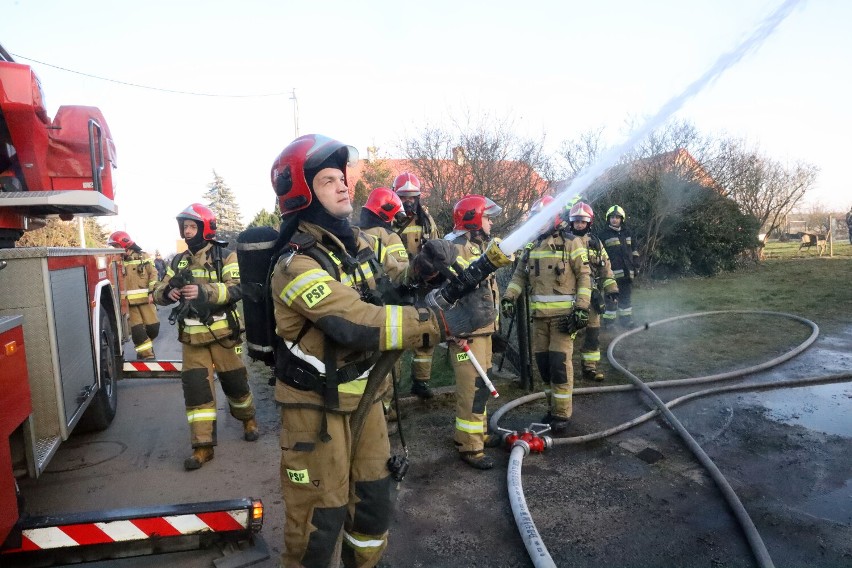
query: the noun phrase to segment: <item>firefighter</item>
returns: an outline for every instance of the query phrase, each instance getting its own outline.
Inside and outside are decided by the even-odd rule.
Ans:
[[[608,255],[600,239],[590,232],[595,215],[590,205],[579,201],[569,210],[569,221],[571,233],[581,238],[588,252],[592,292],[588,324],[584,330],[584,340],[580,351],[582,363],[583,379],[603,382],[605,378],[603,371],[598,368],[601,356],[600,351],[600,335],[601,315],[605,313],[607,301],[617,304],[619,295],[618,287],[613,275]]]
[[[494,460],[484,452],[484,448],[499,444],[499,436],[488,436],[486,405],[490,396],[490,392],[462,347],[465,342],[484,370],[491,369],[492,347],[492,334],[497,331],[497,303],[499,296],[495,277],[492,273],[471,295],[458,302],[474,301],[487,308],[489,318],[487,324],[471,333],[455,336],[455,341],[448,342],[449,354],[455,377],[456,410],[454,440],[462,460],[474,468],[483,470],[493,468]],[[467,195],[458,201],[453,208],[454,228],[445,238],[456,246],[457,256],[454,267],[464,268],[481,255],[490,239],[492,223],[491,218],[501,213],[502,208],[486,197],[479,195]]]
[[[375,255],[392,282],[397,285],[407,284],[410,278],[409,267],[409,261],[410,257],[399,235],[392,230],[392,223],[400,217],[404,218],[401,199],[396,193],[388,188],[378,187],[371,192],[360,213],[359,228],[371,238]]]
[[[187,245],[187,250],[176,255],[167,268],[165,277],[155,289],[154,300],[163,306],[180,302],[169,321],[177,321],[182,349],[182,365],[181,378],[193,452],[183,463],[186,470],[195,470],[214,457],[214,448],[217,444],[214,372],[218,376],[232,416],[243,423],[243,436],[246,441],[256,441],[259,437],[253,398],[247,379],[247,371],[241,356],[242,349],[241,326],[236,304],[241,298],[239,270],[235,253],[230,253],[223,259],[223,248],[227,243],[216,240],[216,217],[208,207],[196,203],[190,205],[177,216],[179,232]]]
[[[274,161],[271,178],[282,214],[278,258],[273,271],[271,286],[276,332],[281,341],[276,352],[276,400],[281,408],[281,482],[286,512],[282,566],[328,566],[342,528],[344,566],[375,566],[386,547],[391,510],[390,447],[380,397],[370,401],[357,446],[352,448],[350,415],[358,407],[369,373],[377,353],[433,345],[452,335],[465,333],[484,325],[481,310],[441,305],[436,294],[427,296],[426,303],[415,306],[377,305],[374,286],[381,267],[376,264],[370,239],[347,221],[352,209],[347,185],[346,166],[358,160],[355,148],[315,133],[295,139]]]
[[[591,292],[590,271],[586,249],[582,238],[574,236],[566,228],[560,215],[531,246],[527,246],[501,301],[501,310],[508,318],[514,314],[515,301],[525,289],[529,289],[530,312],[532,317],[532,344],[535,360],[543,380],[547,385],[549,411],[541,421],[549,424],[553,433],[558,435],[566,433],[573,410],[573,344],[576,333],[588,323]],[[554,199],[547,196],[532,206],[539,209]]]
[[[158,336],[160,326],[156,307],[153,302],[153,291],[158,281],[156,269],[151,260],[125,231],[116,231],[109,236],[108,245],[124,249],[123,268],[125,289],[121,294],[128,300],[130,329],[138,360],[154,360],[153,340]]]
[[[408,172],[403,172],[395,178],[393,188],[403,203],[405,218],[395,223],[396,231],[400,234],[409,256],[413,258],[420,252],[424,244],[430,240],[439,238],[438,227],[425,206],[421,202],[421,184],[419,179],[415,174]],[[412,361],[412,382],[411,393],[424,400],[431,399],[434,395],[428,383],[430,379],[434,346],[414,350]]]
[[[626,225],[626,213],[619,205],[614,205],[607,210],[606,217],[607,225],[599,236],[605,247],[611,262],[612,269],[619,291],[618,302],[608,300],[606,310],[603,316],[604,327],[613,324],[618,319],[623,328],[630,329],[634,327],[631,295],[632,291],[632,283],[637,275],[639,257],[631,231]]]
[[[358,226],[372,241],[374,254],[386,273],[390,282],[396,285],[406,285],[410,277],[408,254],[398,234],[392,230],[392,223],[399,217],[406,217],[402,211],[402,203],[398,195],[389,188],[380,187],[373,190],[362,208]],[[392,405],[392,390],[389,386],[383,397],[383,403],[388,422],[397,420],[396,410]],[[400,373],[400,365],[398,361],[395,369],[397,381]]]

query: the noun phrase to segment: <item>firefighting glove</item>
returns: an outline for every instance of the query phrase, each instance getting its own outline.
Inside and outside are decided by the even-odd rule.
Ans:
[[[560,318],[557,323],[558,330],[569,335],[573,335],[587,326],[589,318],[589,312],[585,309],[575,307],[572,312]]]
[[[179,289],[193,282],[192,272],[185,269],[177,272],[170,278],[165,291],[166,296],[172,289]]]
[[[425,242],[419,254],[413,259],[412,264],[414,273],[423,281],[429,283],[436,283],[440,281],[442,275],[447,276],[449,267],[455,262],[457,255],[455,245],[448,241],[441,239],[432,239]]]
[[[619,292],[612,292],[606,294],[605,297],[607,301],[612,303],[614,304],[618,303],[619,297],[620,297]]]
[[[506,298],[501,300],[501,312],[504,317],[509,318],[514,318],[515,314],[515,305],[514,301]]]
[[[495,321],[496,313],[490,294],[486,287],[487,294],[481,294],[479,289],[449,307],[437,289],[430,291],[425,298],[425,304],[436,316],[440,333],[440,341],[444,341],[449,337],[458,337],[467,335]]]

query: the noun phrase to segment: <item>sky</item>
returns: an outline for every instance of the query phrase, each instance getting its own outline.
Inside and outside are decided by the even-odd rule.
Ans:
[[[41,80],[50,115],[67,103],[101,108],[117,146],[116,197],[120,215],[100,219],[109,230],[126,230],[147,251],[173,252],[178,235],[175,216],[189,204],[202,201],[216,171],[236,195],[245,224],[262,209],[273,210],[275,197],[268,177],[274,159],[295,136],[297,105],[299,134],[321,133],[356,147],[365,158],[367,146],[377,146],[380,157],[400,158],[399,142],[429,125],[440,126],[461,115],[510,117],[518,136],[543,137],[549,150],[592,129],[603,128],[606,141],[616,145],[630,134],[625,125],[644,120],[696,79],[780,5],[782,0],[662,0],[540,1],[534,2],[434,0],[417,4],[397,1],[193,1],[1,0],[0,43],[22,63],[30,64]],[[691,122],[704,134],[742,138],[781,163],[809,162],[821,170],[806,205],[847,211],[852,203],[852,184],[846,174],[852,129],[852,33],[852,2],[841,0],[803,0],[768,40],[688,102],[673,117]],[[158,90],[123,85],[113,81],[154,87]]]

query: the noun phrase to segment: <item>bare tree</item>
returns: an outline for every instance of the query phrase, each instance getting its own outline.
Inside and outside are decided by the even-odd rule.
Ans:
[[[468,194],[484,195],[503,207],[503,214],[494,219],[493,233],[504,234],[523,217],[531,204],[546,190],[553,178],[551,160],[544,150],[544,140],[526,139],[515,134],[512,121],[507,118],[496,120],[487,117],[472,119],[468,116],[464,124],[456,122],[451,129],[433,126],[429,126],[401,142],[401,151],[424,186],[425,202],[439,226],[444,230],[452,228],[452,208],[461,197]]]
[[[738,203],[743,211],[755,217],[760,222],[763,234],[768,235],[780,227],[785,217],[801,200],[812,187],[816,181],[819,170],[815,165],[802,162],[786,165],[763,155],[757,148],[749,148],[744,141],[733,139],[720,141],[716,158],[708,162],[708,168],[717,179],[723,180],[726,195]]]
[[[560,170],[565,178],[572,178],[585,168],[596,161],[605,149],[603,141],[603,127],[590,130],[581,133],[577,138],[563,141],[558,152],[558,158],[562,162]]]
[[[365,204],[368,197],[372,190],[381,187],[391,188],[394,179],[393,172],[387,164],[386,159],[374,158],[366,162],[362,173],[363,179],[358,181],[355,186],[353,194],[353,209],[357,220],[361,207]]]

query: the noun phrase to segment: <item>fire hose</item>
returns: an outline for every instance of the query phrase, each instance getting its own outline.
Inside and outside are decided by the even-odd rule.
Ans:
[[[742,390],[764,390],[847,381],[852,377],[852,372],[780,381],[776,383],[727,385],[694,392],[663,403],[650,388],[671,387],[699,384],[737,378],[776,366],[800,354],[816,340],[819,330],[815,323],[796,315],[776,312],[724,310],[690,314],[664,319],[624,333],[615,338],[610,345],[607,353],[611,363],[630,378],[633,384],[574,389],[574,395],[633,390],[639,389],[655,402],[655,409],[632,420],[608,429],[587,435],[553,440],[551,446],[579,444],[604,438],[636,426],[662,413],[713,478],[744,532],[759,565],[767,568],[774,565],[751,519],[725,478],[676,418],[669,409],[677,405],[702,396]],[[622,339],[655,326],[679,320],[710,315],[741,313],[786,317],[799,321],[811,327],[812,333],[803,343],[778,357],[753,367],[712,375],[685,379],[644,383],[619,364],[614,356],[614,348]],[[524,512],[525,503],[516,503],[520,489],[519,469],[522,464],[524,453],[516,453],[513,446],[509,474],[509,495],[513,510],[518,509],[515,520],[535,567],[554,566],[528,513]],[[499,421],[506,412],[521,405],[546,396],[544,392],[528,395],[511,401],[496,411],[490,419],[491,430],[503,432],[508,445],[514,446],[519,443],[508,444],[509,431],[498,426]]]

